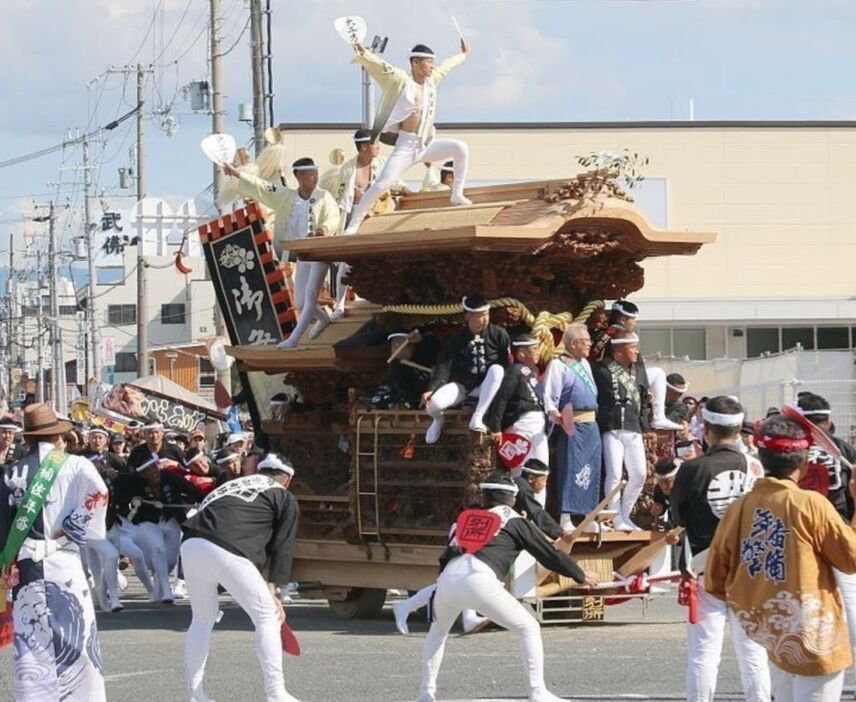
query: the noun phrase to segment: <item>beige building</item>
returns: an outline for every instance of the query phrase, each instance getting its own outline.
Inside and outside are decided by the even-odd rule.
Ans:
[[[856,347],[856,209],[849,205],[856,167],[856,122],[661,122],[657,123],[449,124],[438,127],[444,135],[464,139],[470,146],[470,180],[472,184],[567,177],[582,170],[576,157],[602,151],[621,153],[625,149],[649,157],[640,189],[631,193],[654,226],[718,233],[717,241],[693,257],[658,258],[646,263],[646,286],[632,298],[640,304],[644,353],[687,356],[693,359],[754,356],[795,347],[829,349]],[[296,157],[310,155],[324,168],[331,150],[339,146],[350,153],[354,124],[284,124],[287,149]],[[406,180],[417,185],[425,173],[420,164],[404,175]]]

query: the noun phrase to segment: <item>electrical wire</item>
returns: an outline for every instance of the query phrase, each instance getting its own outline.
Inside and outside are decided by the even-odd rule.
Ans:
[[[238,36],[234,42],[227,50],[222,52],[218,54],[219,57],[223,57],[227,55],[236,47],[243,37],[247,30],[250,25],[251,18],[248,17],[245,23],[243,28]]]
[[[0,162],[0,168],[4,168],[22,163],[42,157],[63,149],[71,145],[80,144],[97,136],[103,131],[111,131],[120,124],[137,112],[139,108],[135,107],[119,118],[110,122],[105,126],[78,137],[64,141],[59,144],[34,152],[9,159]]]

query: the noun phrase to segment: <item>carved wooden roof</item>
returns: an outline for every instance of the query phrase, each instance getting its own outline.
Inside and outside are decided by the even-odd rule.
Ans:
[[[357,235],[304,239],[289,246],[300,258],[323,261],[347,261],[353,268],[350,281],[360,296],[378,304],[436,304],[457,301],[468,292],[481,291],[491,297],[506,296],[518,298],[534,310],[573,311],[590,299],[622,297],[643,287],[644,274],[639,262],[650,256],[695,254],[702,245],[715,241],[714,233],[658,230],[649,224],[642,213],[616,187],[594,199],[586,197],[584,176],[568,181],[542,181],[473,188],[466,190],[474,205],[466,207],[448,207],[448,192],[405,196],[396,212],[366,220]]]

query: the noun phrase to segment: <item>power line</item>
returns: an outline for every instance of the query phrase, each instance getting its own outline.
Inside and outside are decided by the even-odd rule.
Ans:
[[[119,118],[100,128],[78,137],[66,140],[56,145],[41,150],[2,161],[0,161],[0,168],[3,168],[15,165],[39,158],[61,150],[67,147],[79,144],[92,139],[97,136],[103,131],[109,131],[113,129],[137,112],[140,107],[135,107]]]

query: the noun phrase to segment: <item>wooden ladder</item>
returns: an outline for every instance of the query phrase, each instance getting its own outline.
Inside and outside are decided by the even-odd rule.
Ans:
[[[356,441],[354,474],[357,499],[357,522],[358,530],[361,536],[372,536],[380,539],[379,474],[379,450],[378,427],[384,415],[378,414],[361,414],[356,420]],[[363,488],[363,459],[370,459],[373,482],[372,489]],[[371,450],[363,450],[363,437],[362,424],[366,419],[373,420],[370,443]],[[367,524],[364,518],[364,510],[363,503],[365,498],[372,499],[374,507],[374,515],[373,524]]]

